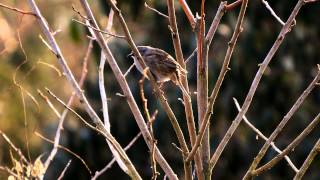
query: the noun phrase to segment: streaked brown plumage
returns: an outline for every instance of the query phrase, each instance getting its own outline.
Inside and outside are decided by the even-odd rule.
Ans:
[[[146,64],[149,68],[151,72],[159,83],[165,82],[170,80],[176,84],[177,86],[179,83],[179,79],[178,79],[180,75],[186,75],[187,72],[179,65],[171,55],[160,49],[151,47],[149,46],[139,46],[137,47]],[[132,52],[130,55],[134,60],[135,65],[139,71],[143,74],[144,73],[143,69],[140,64],[136,57],[135,57]]]
[[[185,96],[190,100],[190,97],[187,92],[182,85],[180,79],[181,75],[185,76],[188,72],[180,66],[171,55],[160,49],[151,47],[149,46],[137,46],[137,47],[147,66],[156,79],[158,83],[162,83],[170,80],[178,86],[179,86]],[[132,53],[128,55],[131,56],[134,60],[135,65],[138,70],[143,74],[145,74],[144,70],[141,65],[140,63],[135,56]]]

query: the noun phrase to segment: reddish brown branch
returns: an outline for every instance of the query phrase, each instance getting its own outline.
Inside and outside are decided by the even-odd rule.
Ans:
[[[227,11],[231,11],[232,10],[241,4],[243,0],[238,0],[230,4],[226,5],[225,10]]]
[[[189,21],[192,28],[194,29],[196,24],[196,22],[193,14],[185,0],[179,0],[179,3],[184,11],[184,12],[186,15]]]

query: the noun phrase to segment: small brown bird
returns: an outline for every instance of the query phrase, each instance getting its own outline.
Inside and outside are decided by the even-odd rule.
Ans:
[[[162,84],[162,83],[170,80],[174,83],[180,87],[184,94],[188,95],[189,96],[185,89],[183,87],[180,81],[180,75],[185,76],[188,72],[180,66],[171,55],[160,49],[151,47],[149,46],[137,46],[137,47],[147,66],[153,75],[156,79],[157,82]],[[129,55],[132,59],[133,57],[136,68],[143,74],[145,74],[144,70],[141,65],[137,58],[134,55],[132,51]]]

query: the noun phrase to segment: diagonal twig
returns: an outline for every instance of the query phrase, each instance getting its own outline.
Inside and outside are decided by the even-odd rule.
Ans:
[[[265,135],[250,122],[246,117],[247,116],[243,116],[243,119],[245,123],[246,124],[260,137],[264,140],[267,141],[268,139]],[[286,154],[285,158],[291,168],[292,168],[297,174],[298,170],[296,167],[287,155]],[[272,142],[271,145],[274,150],[280,154],[281,153],[283,152],[276,146],[274,142]],[[238,111],[241,111],[240,105],[236,99],[234,97],[233,99]]]

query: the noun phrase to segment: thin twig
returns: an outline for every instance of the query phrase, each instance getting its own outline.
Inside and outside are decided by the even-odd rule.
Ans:
[[[261,0],[262,2],[269,11],[274,18],[282,25],[286,24],[281,20],[282,19],[278,16],[277,15],[269,4],[266,0]]]
[[[144,6],[152,11],[153,11],[159,15],[165,18],[170,18],[168,16],[154,8],[150,7],[147,3],[146,1],[144,5]]]
[[[308,126],[304,129],[302,133],[301,133],[284,149],[282,153],[278,154],[277,156],[267,163],[259,168],[253,171],[252,174],[253,176],[257,176],[262,173],[270,169],[280,161],[283,157],[291,152],[309,133],[319,124],[320,120],[320,113],[319,113]]]
[[[58,147],[60,139],[61,132],[59,126],[58,127],[55,136],[53,144],[53,148],[50,153],[44,164],[44,172],[47,172],[47,170],[50,164],[53,160],[58,150]],[[46,102],[56,115],[59,119],[61,119],[61,115],[51,102],[49,98],[46,96],[38,89],[38,92],[40,95]],[[60,122],[59,123],[60,125]]]
[[[309,167],[316,156],[318,153],[319,155],[320,149],[320,139],[318,139],[318,140],[310,152],[308,156],[305,160],[303,164],[299,170],[299,172],[295,174],[294,180],[301,180],[303,176]]]
[[[264,140],[267,141],[268,139],[265,135],[250,122],[246,117],[247,116],[243,116],[243,119],[244,121],[248,126],[250,128],[260,137]],[[294,170],[297,174],[298,170],[289,157],[286,154],[285,158],[289,165],[293,170],[293,172]],[[280,154],[281,153],[283,152],[276,146],[274,142],[271,142],[271,145],[274,150]],[[238,111],[240,112],[241,110],[240,105],[236,99],[234,97],[233,99],[235,104]]]
[[[114,157],[104,168],[99,171],[96,171],[94,177],[93,176],[91,180],[95,180],[109,169],[110,169],[115,162],[116,162],[116,158]],[[138,139],[141,135],[143,133],[139,132],[129,143],[124,149],[126,151],[132,147],[133,145]]]
[[[221,19],[225,13],[226,9],[227,1],[222,1],[220,4],[215,16],[211,24],[205,39],[206,39],[206,43],[209,47],[214,36]],[[198,49],[197,48],[193,50],[193,51],[188,57],[185,61],[185,63],[187,63],[189,62],[191,58],[193,58],[196,53],[197,53]]]
[[[126,77],[130,72],[135,65],[134,63],[133,63],[124,74],[124,77]]]
[[[71,20],[87,27],[95,30],[96,31],[100,32],[104,34],[108,34],[106,35],[114,37],[118,38],[125,39],[125,36],[115,34],[105,31],[98,29],[87,24],[83,22],[79,21],[75,19],[73,19]]]
[[[29,11],[25,11],[17,8],[11,7],[2,3],[0,3],[0,7],[2,7],[6,9],[7,9],[20,13],[24,15],[31,15],[35,17],[36,17],[38,16],[34,13]]]
[[[101,99],[103,115],[105,129],[110,133],[111,132],[110,130],[111,128],[109,116],[108,107],[107,97],[105,88],[104,75],[104,68],[106,59],[104,54],[105,53],[101,52],[99,68],[98,72],[99,80],[99,87]],[[127,173],[128,169],[125,164],[121,159],[117,151],[113,148],[111,144],[107,141],[108,144],[112,153],[116,159],[116,160],[120,167],[125,173],[126,171]]]
[[[71,160],[69,160],[67,164],[64,168],[60,175],[59,174],[58,180],[61,180],[63,178],[66,171],[69,167],[71,163]]]
[[[88,171],[91,176],[92,172],[89,167],[85,161],[85,160],[75,153],[69,149],[61,145],[57,145],[57,148],[61,149],[69,153],[75,157],[79,160],[81,161],[81,162],[85,167]],[[35,132],[35,135],[48,142],[52,144],[54,144],[54,141],[51,140],[47,138],[38,132]]]
[[[156,180],[157,178],[158,173],[156,168],[155,153],[155,149],[157,141],[156,140],[154,137],[153,126],[153,122],[151,119],[148,107],[148,102],[145,96],[144,91],[144,86],[143,88],[145,77],[143,76],[141,80],[139,82],[140,92],[140,96],[143,103],[143,107],[146,118],[148,122],[149,129],[152,139],[153,144],[151,149],[150,152],[150,158],[152,173],[152,180]]]
[[[3,133],[0,129],[0,133],[1,135],[5,140],[11,147],[17,154],[18,152],[19,157],[26,163],[28,163],[28,161],[19,148],[16,147],[6,135],[7,134]]]
[[[5,171],[11,175],[17,178],[18,180],[19,178],[18,174],[17,174],[10,169],[10,168],[2,166],[0,166],[0,170]]]

